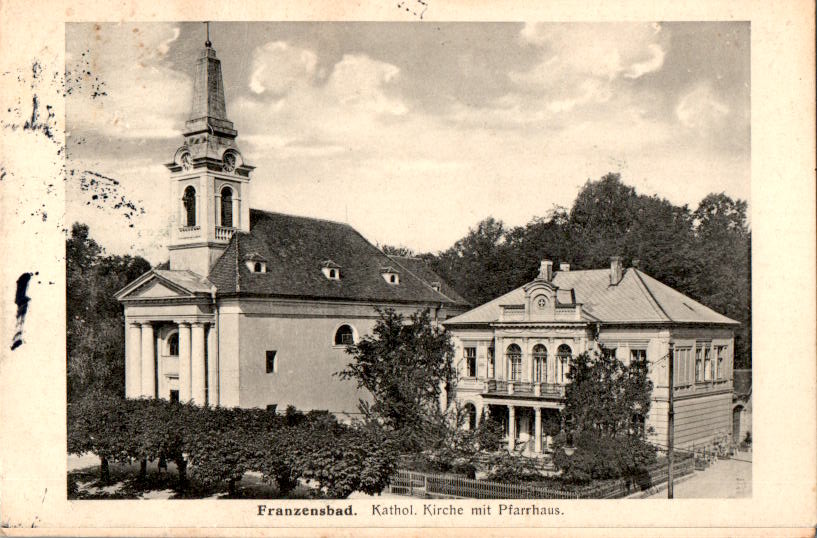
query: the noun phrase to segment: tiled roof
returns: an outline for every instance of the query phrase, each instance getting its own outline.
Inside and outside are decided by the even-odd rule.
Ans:
[[[464,306],[469,304],[460,294],[429,267],[427,263],[421,258],[391,255],[390,258],[405,269],[426,282],[430,284],[436,282],[440,284],[440,291],[454,302]]]
[[[348,225],[324,220],[256,210],[250,210],[250,232],[239,232],[234,234],[226,250],[214,265],[208,278],[218,289],[218,295],[246,294],[250,295],[337,299],[405,303],[419,302],[430,303],[461,304],[447,296],[432,289],[431,285],[412,273],[402,273],[399,285],[390,285],[381,277],[381,269],[396,263]],[[267,262],[266,272],[251,273],[244,264],[245,257],[252,253],[260,254]],[[328,259],[342,268],[340,280],[332,280],[325,277],[321,269]]]
[[[552,283],[561,290],[574,290],[576,302],[581,304],[587,319],[594,319],[606,323],[701,323],[736,324],[738,323],[718,313],[636,269],[630,267],[624,271],[622,279],[616,286],[610,285],[610,269],[556,272]],[[520,287],[483,305],[448,320],[446,324],[489,323],[499,320],[500,305],[524,303],[524,288]]]
[[[152,272],[163,278],[193,293],[211,293],[212,285],[208,281],[197,274],[188,270],[177,270],[155,269]]]

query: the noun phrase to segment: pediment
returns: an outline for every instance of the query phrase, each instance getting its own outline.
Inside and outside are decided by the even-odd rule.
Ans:
[[[116,296],[119,301],[146,300],[159,300],[193,298],[196,297],[196,292],[185,287],[182,282],[178,283],[163,277],[153,270],[143,275],[117,293]]]
[[[192,295],[192,294],[181,291],[177,289],[173,289],[169,286],[161,282],[157,279],[153,279],[135,290],[126,296],[128,299],[143,298],[169,298],[188,297]]]

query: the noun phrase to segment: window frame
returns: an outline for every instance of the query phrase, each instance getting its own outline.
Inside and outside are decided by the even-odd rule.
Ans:
[[[167,357],[179,357],[179,334],[176,329],[167,336]],[[173,353],[173,343],[175,339],[175,348],[176,354]]]
[[[274,374],[278,372],[279,363],[277,354],[277,350],[266,350],[266,374]]]
[[[357,332],[354,326],[350,323],[343,323],[335,328],[332,339],[333,347],[340,348],[345,348],[350,345],[355,345],[357,341]],[[344,327],[348,327],[349,333],[344,332],[340,337],[340,343],[338,336]],[[351,342],[344,342],[344,337],[351,335]]]
[[[567,380],[566,374],[566,370],[569,370],[569,361],[572,357],[573,351],[569,345],[563,343],[558,346],[556,356],[556,365],[557,369],[556,374],[556,382],[560,384],[565,384]],[[565,349],[569,351],[566,354],[564,351]],[[562,368],[559,368],[560,364]]]
[[[548,352],[547,347],[543,344],[539,343],[534,346],[532,351],[533,367],[533,382],[538,383],[547,383],[547,370]]]
[[[463,346],[463,357],[465,362],[466,372],[465,377],[470,378],[477,378],[477,346]]]
[[[508,381],[517,382],[522,380],[522,350],[520,346],[512,342],[506,349],[506,359],[508,366],[507,379]],[[515,348],[513,352],[511,348]]]
[[[220,222],[222,227],[233,228],[235,219],[233,213],[233,198],[234,194],[232,186],[224,185],[220,191]],[[225,209],[229,209],[230,224],[225,224]],[[226,204],[225,201],[229,201],[229,204]],[[227,192],[227,196],[225,196],[225,192]]]
[[[197,226],[197,192],[195,186],[191,185],[187,185],[183,191],[182,204],[185,211],[185,224],[182,226],[188,228]]]

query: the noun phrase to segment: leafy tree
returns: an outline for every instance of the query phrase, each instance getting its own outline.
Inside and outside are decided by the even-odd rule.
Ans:
[[[357,344],[348,347],[347,351],[353,359],[338,375],[343,379],[355,380],[359,388],[365,388],[374,397],[371,406],[361,401],[361,409],[365,414],[379,421],[400,440],[405,450],[420,450],[427,446],[428,439],[437,439],[444,421],[439,405],[442,388],[454,382],[453,349],[449,334],[432,325],[428,311],[413,314],[407,318],[391,309],[382,310],[371,334],[363,337]]]
[[[381,248],[382,252],[388,255],[393,256],[410,257],[414,256],[414,251],[407,247],[403,246],[383,245]]]
[[[114,395],[124,395],[124,316],[121,306],[114,297],[115,292],[150,269],[150,264],[141,257],[121,256],[107,256],[102,248],[90,237],[87,225],[75,223],[66,242],[67,326],[67,363],[68,401],[75,401],[88,391],[104,391]]]
[[[576,451],[569,455],[561,450],[568,441],[564,436],[558,437],[554,445],[554,462],[566,480],[579,482],[595,479],[613,478],[636,475],[647,465],[655,460],[655,449],[646,442],[643,422],[637,419],[649,414],[653,382],[649,380],[647,359],[634,359],[627,365],[602,349],[602,352],[583,353],[571,359],[563,413]]]

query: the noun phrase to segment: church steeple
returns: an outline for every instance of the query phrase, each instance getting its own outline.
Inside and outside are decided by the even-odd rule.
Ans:
[[[233,128],[233,124],[227,117],[221,63],[216,54],[209,39],[209,26],[208,28],[208,38],[197,60],[191,115],[186,124],[186,135],[209,131],[208,127],[227,138],[235,138],[237,133]]]
[[[170,269],[186,269],[205,276],[226,247],[233,234],[238,230],[249,231],[249,188],[250,172],[255,168],[244,161],[236,143],[237,132],[227,116],[225,95],[220,62],[210,40],[208,22],[206,43],[197,58],[191,112],[185,124],[183,145],[177,149],[173,161],[166,165],[171,174],[173,204],[174,210],[171,216]]]

